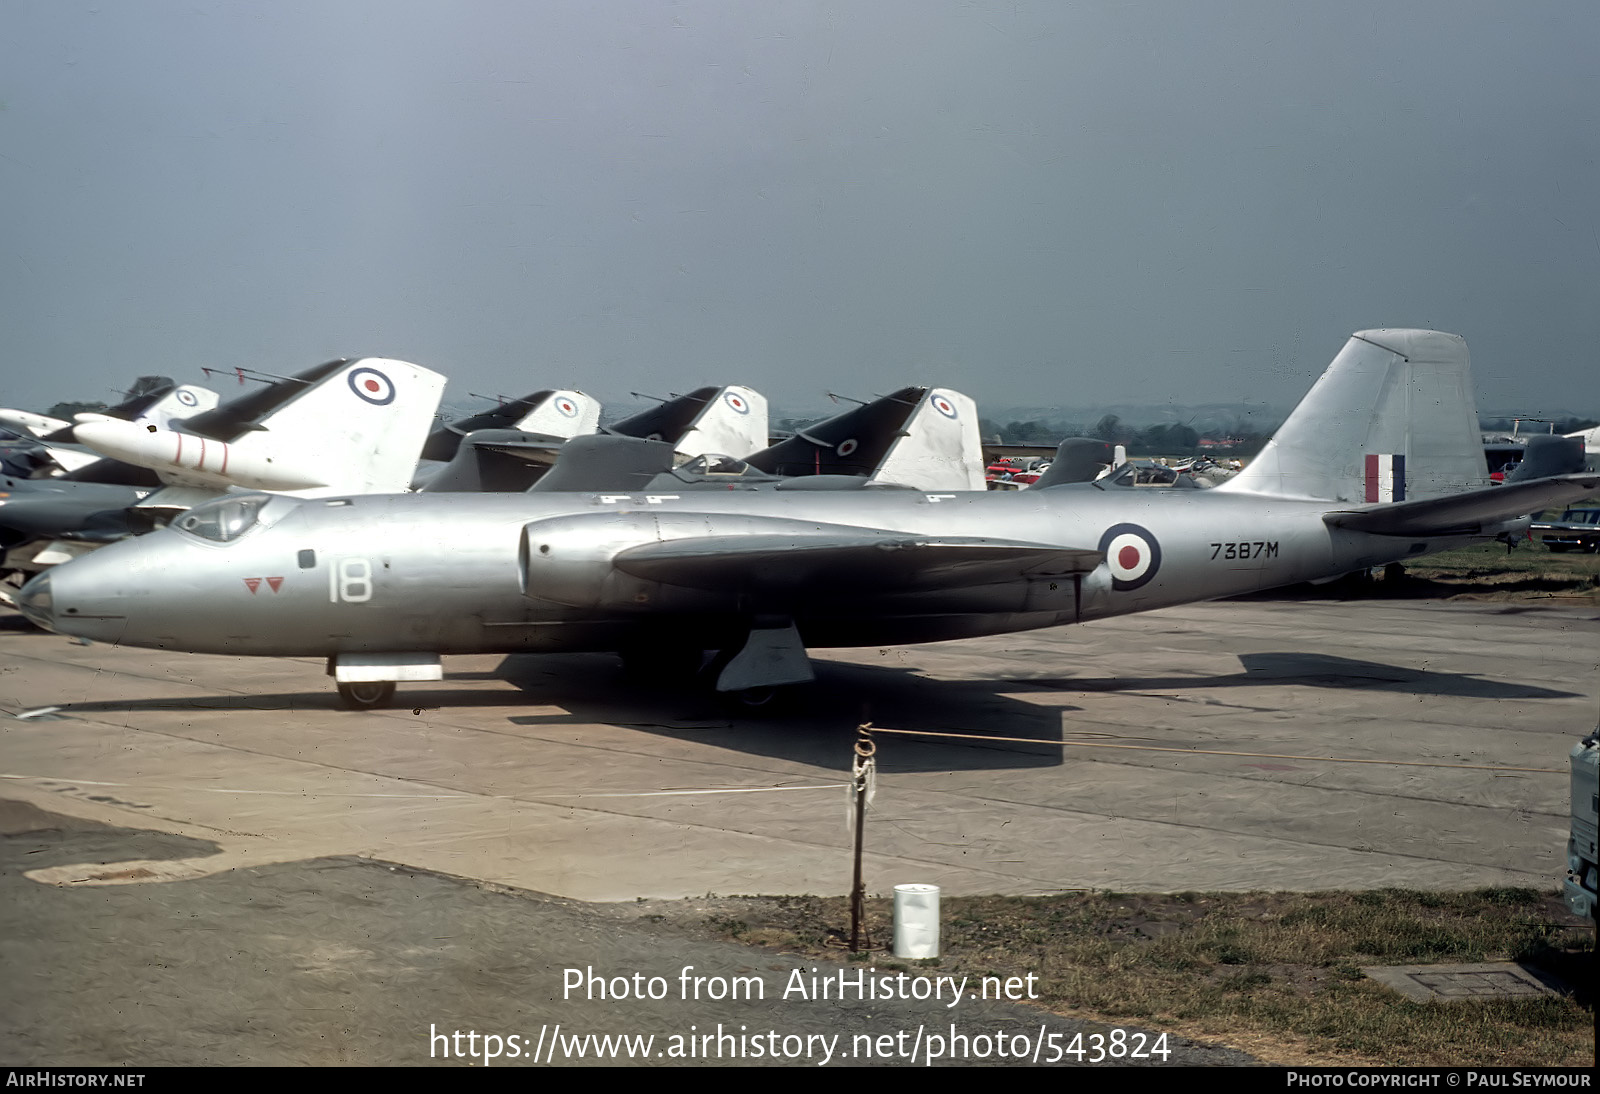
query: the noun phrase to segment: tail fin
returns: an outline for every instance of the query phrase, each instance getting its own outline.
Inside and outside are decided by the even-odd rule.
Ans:
[[[758,470],[779,476],[850,475],[866,477],[871,485],[895,485],[927,490],[985,490],[984,467],[976,406],[970,398],[950,390],[910,386],[826,420],[808,426],[786,440],[749,456],[746,462]]]
[[[954,390],[935,388],[915,407],[898,437],[871,478],[872,483],[910,486],[922,490],[986,490],[985,471],[976,405],[972,399]]]
[[[1535,435],[1529,438],[1526,444],[1523,458],[1503,480],[1507,484],[1557,476],[1581,473],[1586,469],[1587,456],[1582,438],[1569,436]]]
[[[985,490],[984,467],[976,406],[969,397],[946,389],[908,387],[801,430],[796,435],[752,455],[745,461],[758,470],[786,477],[812,475],[852,475],[866,477],[870,485],[895,485],[927,490]]]
[[[218,405],[220,398],[217,393],[209,389],[192,385],[178,385],[160,394],[157,400],[131,419],[136,422],[153,424],[162,429],[168,428],[172,423],[209,411]]]
[[[594,432],[598,422],[600,404],[582,392],[546,389],[532,393],[519,399],[505,401],[487,410],[436,428],[425,441],[421,456],[422,460],[447,462],[455,458],[464,437],[472,433],[487,430],[513,430],[563,438]]]
[[[1116,463],[1115,447],[1104,439],[1080,438],[1065,438],[1060,444],[1050,466],[1032,485],[1032,490],[1067,484],[1092,482]]]
[[[1263,450],[1242,472],[1216,489],[1231,492],[1319,499],[1348,504],[1410,500],[1442,496],[1487,485],[1487,473],[1478,426],[1467,345],[1460,336],[1427,330],[1383,329],[1356,332]]]
[[[605,433],[669,444],[681,456],[692,457],[708,453],[735,456],[747,455],[767,445],[767,403],[764,397],[747,387],[733,386],[719,388],[707,386],[672,398],[605,428]]]
[[[929,388],[908,387],[803,428],[790,437],[747,456],[746,463],[764,473],[787,477],[817,475],[852,475],[864,477],[874,475],[906,428],[914,411],[929,397]]]
[[[302,496],[325,496],[354,493],[403,492],[407,487],[443,391],[445,377],[420,366],[392,359],[367,358],[329,362],[181,422],[182,433],[223,441],[244,464],[269,464],[288,469],[306,469],[306,480],[326,485],[289,492]],[[172,482],[186,483],[181,468],[174,468],[189,459],[150,464]],[[214,485],[214,470],[194,481],[194,485]]]
[[[308,388],[263,421],[260,430],[247,433],[235,443],[242,451],[294,462],[315,461],[325,487],[296,492],[305,497],[355,493],[394,493],[406,491],[446,383],[443,375],[407,362],[374,357],[353,361]]]
[[[714,391],[674,446],[677,453],[689,457],[710,454],[729,455],[741,458],[768,445],[768,403],[764,396],[748,387],[731,385]]]
[[[594,433],[598,425],[600,410],[598,401],[584,393],[574,390],[557,390],[547,393],[547,397],[533,405],[523,416],[510,427],[519,431],[552,437],[567,438]]]

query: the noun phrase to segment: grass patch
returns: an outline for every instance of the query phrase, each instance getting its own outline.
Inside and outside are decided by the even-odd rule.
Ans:
[[[1432,555],[1404,564],[1405,578],[1388,589],[1382,579],[1371,584],[1374,595],[1470,596],[1495,599],[1538,599],[1554,597],[1600,600],[1600,555],[1551,552],[1539,542],[1524,542],[1509,553],[1502,544],[1481,544]]]
[[[1060,1014],[1112,1023],[1129,1021],[1243,1049],[1272,1062],[1431,1066],[1583,1066],[1594,1061],[1593,930],[1571,924],[1558,896],[1527,889],[1497,888],[1455,893],[1394,889],[1360,892],[1149,895],[1085,893],[1039,898],[994,897],[944,899],[940,968],[944,974],[1005,977],[1037,974],[1042,1005]],[[1513,960],[1538,964],[1580,987],[1567,998],[1493,999],[1422,1004],[1411,1002],[1361,974],[1362,966]],[[720,937],[758,937],[771,948],[837,958],[849,911],[844,898],[744,898],[737,911],[699,918],[701,931]],[[882,950],[892,935],[892,903],[873,899],[867,911],[872,938]],[[880,968],[893,958],[874,954]]]

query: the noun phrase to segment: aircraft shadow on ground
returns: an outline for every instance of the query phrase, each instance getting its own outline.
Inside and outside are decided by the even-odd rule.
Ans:
[[[45,637],[59,637],[52,633],[35,626],[23,616],[14,612],[8,612],[0,616],[0,633],[30,634]]]
[[[1487,678],[1480,675],[1415,669],[1312,652],[1291,651],[1238,654],[1243,672],[1220,675],[1086,677],[1030,676],[1017,681],[1072,691],[1141,691],[1249,687],[1278,684],[1347,689],[1363,688],[1418,695],[1443,695],[1479,699],[1548,699],[1581,697],[1579,693]]]
[[[37,722],[55,720],[81,713],[215,711],[304,711],[314,713],[343,713],[355,718],[369,712],[344,710],[331,687],[325,690],[271,693],[201,695],[144,699],[92,700],[64,703],[54,712],[29,720]],[[430,710],[504,707],[517,700],[505,692],[469,692],[428,689],[427,685],[401,685],[391,706],[378,713],[422,713]]]
[[[446,686],[402,685],[388,714],[504,707],[523,701],[556,707],[558,712],[510,717],[512,724],[535,727],[598,723],[841,771],[849,770],[857,725],[964,735],[980,739],[959,741],[886,735],[879,736],[879,764],[888,771],[1036,768],[1062,764],[1063,716],[1093,709],[1060,702],[1060,692],[1135,692],[1288,685],[1483,699],[1552,699],[1581,697],[1577,693],[1459,673],[1415,669],[1318,653],[1291,651],[1239,655],[1243,671],[1218,675],[1034,676],[1014,673],[998,678],[943,680],[920,676],[910,668],[817,661],[817,682],[797,689],[770,708],[744,709],[692,682],[662,685],[638,683],[624,674],[616,657],[597,654],[510,655],[492,672],[447,673]],[[71,702],[43,718],[110,712],[226,710],[330,712],[339,706],[331,688],[324,690]],[[518,691],[449,689],[450,680],[502,679]],[[1030,702],[1021,692],[1036,692],[1042,701]],[[369,716],[348,711],[351,720]]]
[[[647,734],[705,743],[736,752],[794,761],[843,772],[850,768],[857,726],[866,721],[878,727],[968,735],[980,739],[957,741],[883,734],[877,738],[879,765],[886,771],[1037,768],[1061,764],[1061,712],[1074,709],[1053,698],[1045,705],[1030,703],[1006,692],[1047,689],[990,680],[943,681],[917,676],[911,669],[816,662],[817,681],[777,698],[772,706],[749,710],[688,681],[674,686],[638,683],[625,676],[616,658],[597,655],[511,655],[503,661],[496,673],[534,700],[560,707],[562,714],[511,717],[512,723],[527,726],[592,722],[628,728]]]

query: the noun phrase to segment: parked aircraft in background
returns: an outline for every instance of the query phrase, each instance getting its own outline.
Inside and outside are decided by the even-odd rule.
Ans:
[[[477,430],[466,437],[452,462],[423,486],[427,492],[464,491],[507,492],[537,489],[626,489],[630,480],[619,480],[611,470],[620,461],[634,461],[636,451],[664,452],[667,465],[723,444],[745,452],[766,443],[767,403],[764,397],[746,386],[705,387],[670,399],[601,430],[564,438],[504,429]],[[555,479],[564,485],[543,485],[558,464],[562,469]],[[585,455],[562,458],[574,446]]]
[[[161,485],[109,486],[91,482],[6,480],[7,496],[0,500],[0,546],[6,553],[3,569],[6,573],[35,571],[119,538],[147,531],[175,514],[237,486],[281,491],[301,497],[405,490],[445,383],[441,375],[407,362],[375,358],[331,361],[184,420],[171,430],[96,416],[75,426],[76,436],[108,458],[152,470]]]
[[[785,440],[745,457],[744,462],[759,472],[784,477],[828,475],[862,478],[867,486],[899,486],[929,490],[983,490],[985,470],[976,404],[963,393],[941,388],[907,387],[805,428]]]
[[[669,443],[680,457],[691,458],[706,454],[744,455],[766,447],[769,440],[768,402],[763,395],[749,387],[732,385],[723,387],[703,387],[684,395],[674,396],[653,407],[600,430],[601,434]]]
[[[1600,470],[1600,425],[1591,428],[1566,435],[1567,437],[1581,440],[1585,448],[1586,464],[1587,470]]]
[[[1092,482],[1104,477],[1126,458],[1120,447],[1107,441],[1091,438],[1067,438],[1062,441],[1048,465],[1031,485],[1032,489],[1046,489],[1061,485]]]
[[[1509,483],[1566,474],[1578,473],[1586,469],[1586,455],[1583,442],[1579,437],[1547,435],[1528,438],[1521,461],[1504,474],[1502,482]]]
[[[0,426],[20,433],[31,426],[30,438],[5,447],[4,473],[19,478],[47,477],[77,471],[96,462],[102,457],[83,446],[75,434],[75,422],[5,409],[0,412]],[[219,396],[213,390],[193,385],[178,385],[167,377],[148,376],[138,377],[123,403],[91,415],[95,418],[106,418],[166,428],[173,422],[210,410],[218,404]],[[91,475],[86,481],[101,481]]]
[[[112,416],[131,419],[140,415],[153,401],[176,386],[173,380],[166,376],[139,376],[123,395],[123,402],[102,412]],[[0,427],[21,436],[41,439],[52,433],[70,428],[72,421],[27,411],[6,408],[0,410]],[[212,406],[217,398],[212,392]]]
[[[525,436],[524,446],[540,450],[531,458],[547,467],[559,445],[571,437],[590,434],[596,430],[601,409],[599,402],[581,391],[545,389],[519,399],[504,401],[485,411],[434,429],[424,444],[420,462],[412,484],[412,489],[523,489],[527,486],[449,486],[450,481],[464,481],[477,457],[463,458],[460,466],[450,467],[462,454],[463,442],[473,433],[506,438]],[[523,463],[517,460],[502,471],[494,464],[482,469],[481,481],[494,481]]]
[[[969,398],[951,390],[908,387],[799,430],[792,436],[741,458],[702,442],[702,454],[685,461],[682,450],[644,436],[578,438],[552,472],[532,488],[534,492],[579,492],[725,490],[973,489],[973,480],[981,481],[982,468],[969,462],[979,457],[975,408]],[[721,444],[748,443],[749,435],[735,440],[723,437]]]
[[[1259,456],[1234,479],[1212,490],[1127,490],[1092,482],[1017,493],[929,490],[632,492],[612,494],[418,494],[318,499],[234,495],[199,507],[165,531],[116,544],[32,580],[17,598],[28,619],[62,633],[119,644],[234,655],[324,657],[347,705],[370,706],[387,702],[398,680],[440,679],[442,653],[621,651],[628,660],[699,672],[703,651],[716,651],[707,673],[718,690],[755,696],[812,678],[807,648],[935,641],[1067,624],[1341,575],[1527,527],[1526,513],[1595,494],[1596,473],[1487,487],[1465,342],[1455,335],[1419,330],[1372,330],[1355,334]],[[937,413],[970,409],[947,400]]]

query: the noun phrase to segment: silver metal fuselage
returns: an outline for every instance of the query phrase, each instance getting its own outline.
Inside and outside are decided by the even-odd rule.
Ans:
[[[808,647],[890,645],[994,634],[1097,619],[1333,576],[1466,542],[1380,536],[1331,528],[1320,518],[1334,503],[1203,491],[1109,488],[1084,485],[1012,493],[879,491],[821,494],[738,491],[668,495],[376,495],[303,501],[274,497],[254,525],[227,544],[171,529],[113,545],[52,572],[24,590],[32,618],[62,632],[110,643],[226,654],[310,656],[369,651],[451,653],[624,649],[640,641],[717,649],[750,628],[752,614],[737,590],[662,588],[633,582],[622,597],[608,581],[606,552],[649,543],[690,525],[709,537],[743,518],[764,517],[933,538],[963,536],[1110,553],[1143,570],[1142,581],[1117,580],[1115,558],[1078,577],[1029,573],[986,584],[910,589],[857,584],[833,593],[812,589],[786,609]],[[573,559],[562,587],[542,587],[527,558],[541,521],[587,515],[588,540],[558,544]]]

